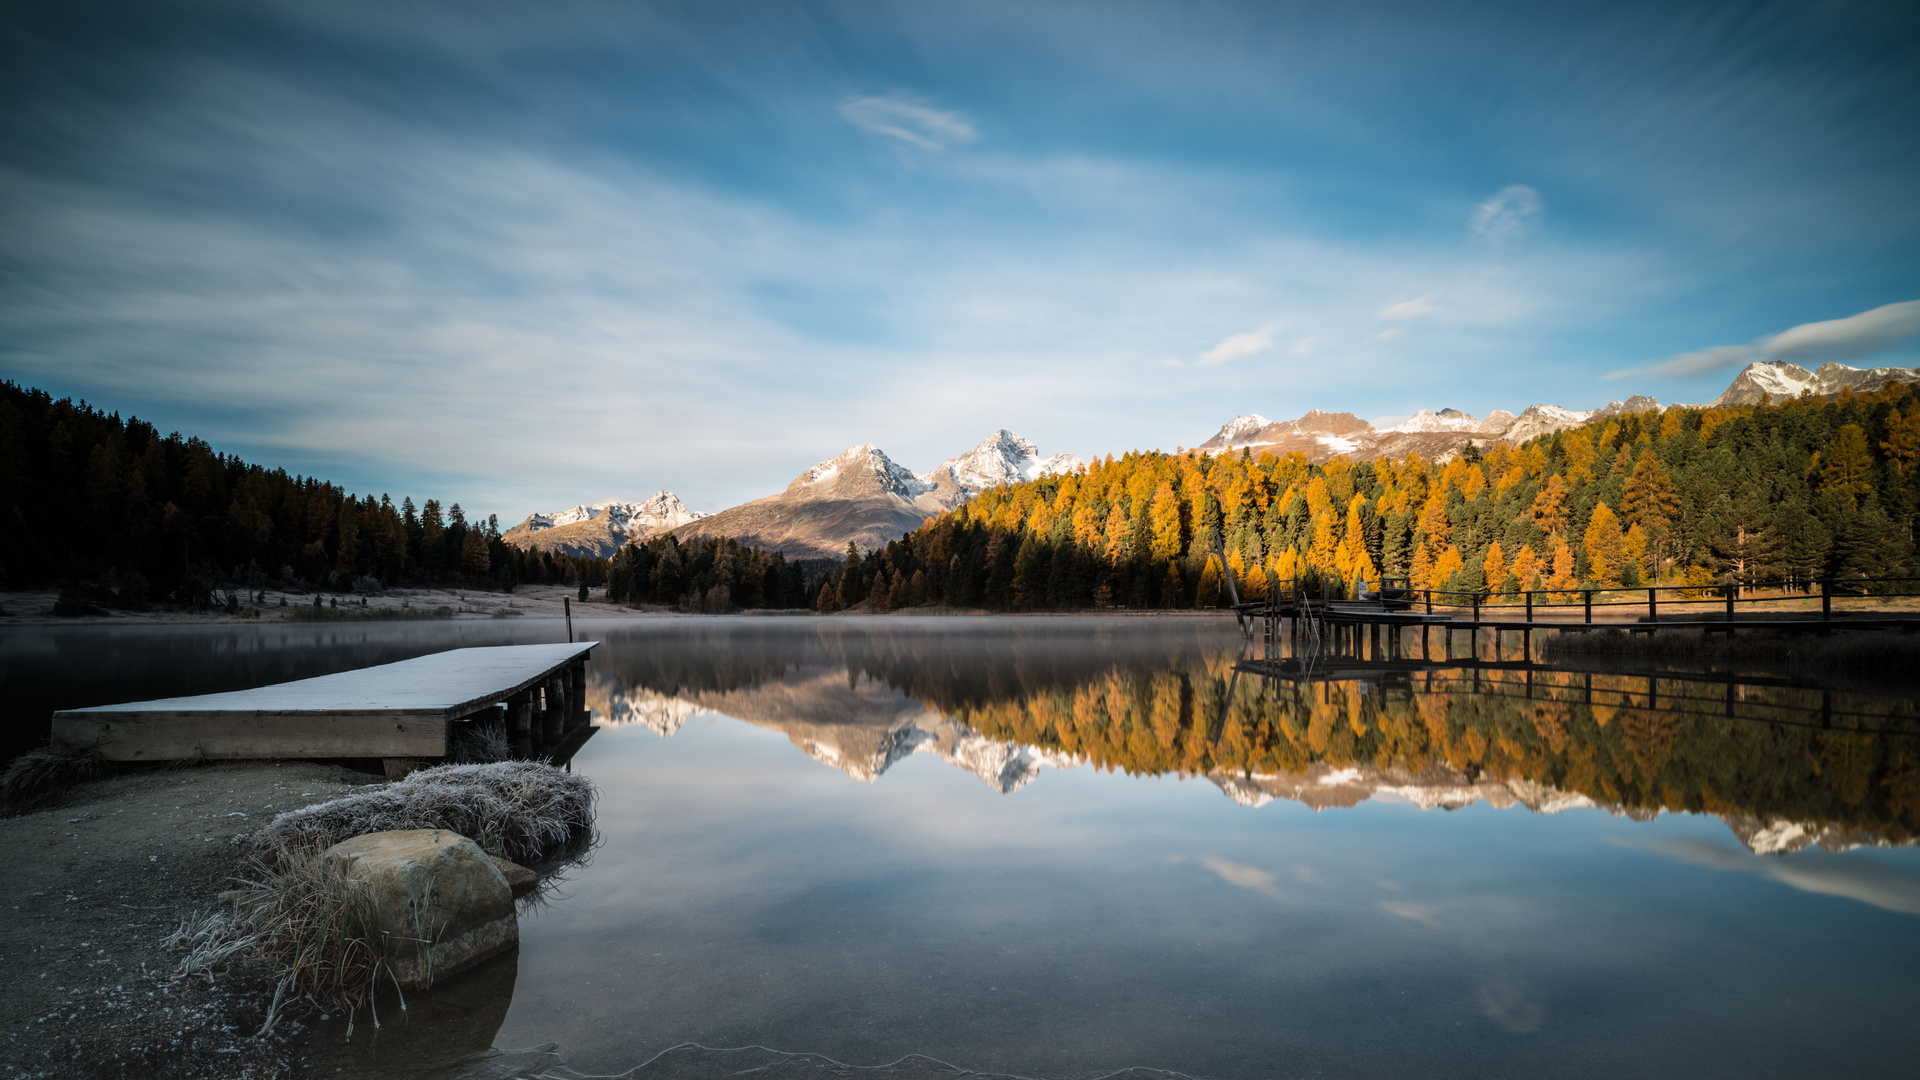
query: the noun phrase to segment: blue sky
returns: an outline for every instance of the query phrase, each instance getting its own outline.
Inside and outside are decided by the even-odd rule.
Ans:
[[[9,6],[0,33],[0,374],[206,437],[223,449],[367,490],[449,498],[502,517],[668,487],[704,510],[775,492],[807,465],[864,441],[921,470],[1003,426],[1075,455],[1195,444],[1239,412],[1286,419],[1314,407],[1386,418],[1426,408],[1590,407],[1637,392],[1676,402],[1711,399],[1748,358],[1916,366],[1916,308],[1779,339],[1785,331],[1920,299],[1920,19],[1912,5],[1193,4],[474,4],[157,3]]]

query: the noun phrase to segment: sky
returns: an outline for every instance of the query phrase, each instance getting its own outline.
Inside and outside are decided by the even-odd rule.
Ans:
[[[1238,413],[1289,419],[1312,407],[1391,419],[1425,408],[1593,407],[1640,392],[1666,402],[1710,401],[1749,360],[1920,366],[1920,9],[1911,4],[889,3],[398,3],[144,0],[7,6],[0,16],[0,376],[207,439],[219,449],[365,491],[438,498],[514,522],[531,512],[669,489],[706,511],[776,492],[811,464],[866,441],[922,471],[1004,427],[1079,457],[1198,444]]]

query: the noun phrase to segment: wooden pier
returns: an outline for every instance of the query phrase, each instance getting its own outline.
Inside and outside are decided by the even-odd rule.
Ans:
[[[1860,578],[1790,583],[1806,590],[1799,596],[1759,596],[1755,589],[1780,587],[1785,582],[1743,587],[1671,585],[1614,589],[1537,590],[1507,593],[1412,589],[1402,578],[1363,583],[1351,599],[1325,585],[1314,590],[1297,579],[1274,587],[1263,600],[1233,605],[1249,635],[1259,622],[1270,649],[1286,639],[1297,654],[1304,650],[1395,659],[1403,654],[1401,630],[1419,628],[1421,658],[1431,656],[1433,631],[1441,631],[1447,657],[1452,658],[1455,632],[1465,632],[1469,657],[1477,657],[1481,630],[1493,630],[1495,654],[1500,656],[1506,633],[1518,634],[1526,657],[1530,657],[1534,631],[1623,630],[1632,633],[1687,631],[1733,634],[1743,629],[1825,634],[1839,629],[1920,631],[1920,613],[1882,616],[1835,610],[1834,599],[1850,595],[1911,596],[1913,592],[1888,590],[1914,585],[1916,578]],[[1798,599],[1809,605],[1818,598],[1819,614],[1755,610],[1755,605]]]
[[[113,761],[294,758],[381,758],[390,774],[446,757],[459,723],[501,723],[518,756],[530,756],[536,744],[566,758],[592,731],[585,706],[585,662],[597,642],[457,649],[378,666],[246,690],[59,711],[52,718],[52,743],[61,749],[96,751]]]

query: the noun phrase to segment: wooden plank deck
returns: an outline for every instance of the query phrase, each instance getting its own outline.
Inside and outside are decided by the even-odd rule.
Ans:
[[[539,686],[584,659],[598,642],[455,649],[399,662],[247,690],[59,711],[53,716],[52,742],[64,748],[97,750],[110,760],[152,760],[302,757],[436,758],[445,756],[451,723]]]

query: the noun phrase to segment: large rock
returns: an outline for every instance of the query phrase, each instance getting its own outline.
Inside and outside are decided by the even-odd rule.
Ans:
[[[517,920],[510,886],[492,860],[471,840],[446,830],[425,829],[372,833],[345,840],[324,852],[326,860],[345,862],[347,876],[369,884],[374,910],[374,933],[383,939],[388,961],[402,985],[421,989],[445,980],[518,943]]]

